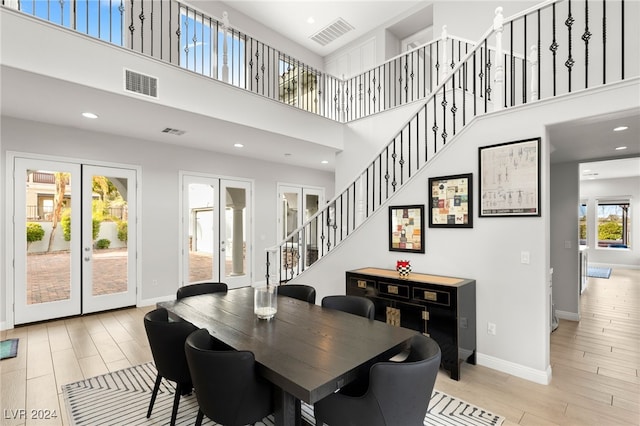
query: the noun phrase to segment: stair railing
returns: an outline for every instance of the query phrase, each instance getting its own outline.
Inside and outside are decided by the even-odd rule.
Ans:
[[[284,282],[294,278],[314,263],[329,253],[356,230],[367,218],[384,207],[392,196],[445,147],[460,130],[476,117],[498,109],[509,108],[582,90],[640,76],[639,61],[624,61],[628,54],[637,48],[638,29],[629,30],[625,9],[629,7],[623,0],[612,5],[607,0],[580,2],[581,10],[576,10],[571,0],[549,0],[506,19],[502,18],[502,8],[496,8],[494,23],[476,45],[454,66],[449,75],[440,82],[427,97],[421,107],[357,177],[311,218],[279,244],[267,249],[267,282]],[[496,37],[493,49],[488,45],[492,37]],[[632,3],[636,13],[639,5]],[[608,48],[613,42],[615,49]]]

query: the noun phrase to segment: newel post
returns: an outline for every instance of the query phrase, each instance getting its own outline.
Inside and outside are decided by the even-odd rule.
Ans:
[[[531,45],[531,51],[529,56],[529,60],[531,68],[531,82],[530,86],[531,94],[531,100],[534,101],[539,99],[537,80],[538,82],[538,66],[537,68],[538,60],[538,49],[536,45]]]
[[[495,56],[496,68],[495,72],[493,94],[494,92],[493,102],[494,110],[499,110],[503,108],[503,94],[504,88],[503,84],[504,80],[504,58],[502,44],[503,26],[504,18],[502,14],[503,8],[498,6],[495,10],[495,16],[493,22],[493,29],[496,35],[496,47]]]
[[[449,73],[448,59],[447,50],[447,42],[449,38],[447,29],[447,25],[443,25],[441,34],[442,46],[442,59],[441,63],[443,64],[442,69],[443,69],[442,76],[442,81],[445,80]]]

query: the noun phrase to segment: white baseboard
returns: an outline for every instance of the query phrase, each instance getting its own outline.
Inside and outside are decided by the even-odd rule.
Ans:
[[[559,319],[563,319],[573,321],[580,321],[580,317],[579,314],[571,312],[562,311],[556,310],[556,315]]]
[[[516,376],[539,384],[548,385],[551,380],[551,366],[548,366],[546,370],[537,370],[497,358],[479,353],[476,353],[476,360],[477,364]]]
[[[2,331],[15,328],[14,327],[13,324],[7,321],[4,321],[0,322],[0,331]]]
[[[175,300],[175,295],[167,295],[169,296],[165,296],[151,299],[142,299],[139,301],[137,306],[139,307],[156,305],[158,302],[162,302]]]

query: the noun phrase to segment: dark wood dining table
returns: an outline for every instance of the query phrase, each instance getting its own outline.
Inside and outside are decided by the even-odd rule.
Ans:
[[[276,425],[298,425],[302,423],[300,401],[313,404],[354,380],[357,375],[366,373],[372,362],[388,359],[407,348],[411,339],[417,332],[335,310],[325,308],[289,297],[278,296],[278,313],[270,320],[260,320],[253,313],[253,290],[250,286],[224,292],[188,297],[180,300],[157,303],[172,314],[201,328],[207,329],[212,336],[237,350],[248,350],[254,353],[259,374],[275,385],[274,414]]]

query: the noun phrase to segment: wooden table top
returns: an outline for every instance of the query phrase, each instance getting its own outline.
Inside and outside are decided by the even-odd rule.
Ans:
[[[312,404],[353,380],[358,370],[372,360],[386,359],[402,351],[416,331],[394,326],[282,296],[278,296],[278,312],[270,321],[257,319],[253,311],[253,290],[250,286],[224,292],[185,298],[179,301],[163,302],[157,304],[200,328],[206,328],[212,336],[238,350],[249,350],[253,352],[261,374],[284,391],[298,399]]]
[[[466,284],[473,280],[462,278],[427,274],[421,273],[411,272],[405,279],[416,282],[428,283],[456,287]],[[370,275],[378,277],[394,278],[396,279],[400,277],[397,270],[369,267],[359,269],[350,271],[348,272],[366,275]]]

